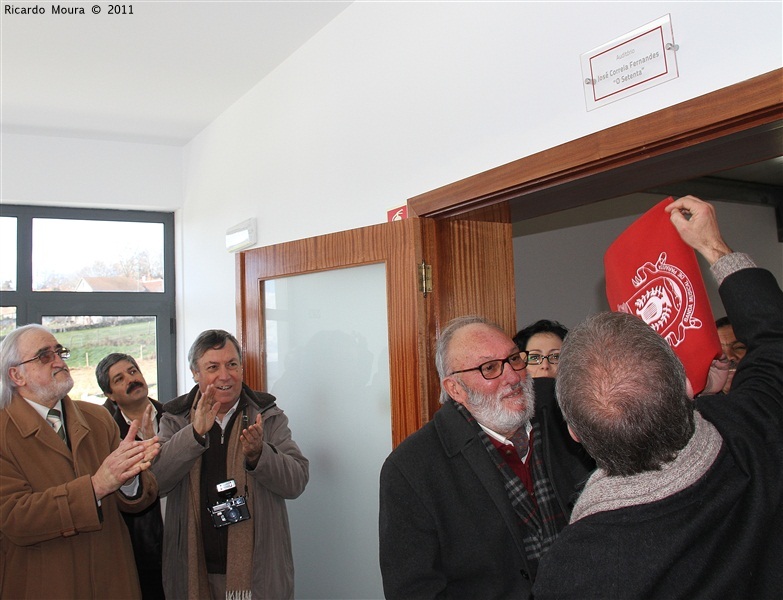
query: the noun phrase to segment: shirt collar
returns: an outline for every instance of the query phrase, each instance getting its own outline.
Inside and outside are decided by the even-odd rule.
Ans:
[[[48,420],[47,419],[49,408],[26,398],[23,399],[38,412],[44,420]],[[53,408],[58,410],[62,416],[63,413],[62,406],[62,402],[63,401],[59,400]]]
[[[153,407],[153,414],[152,425],[154,433],[157,435],[159,431],[158,420],[157,418],[158,412],[157,408],[150,402]],[[126,424],[131,425],[132,421],[122,410],[117,404],[117,409],[119,410],[122,417]]]
[[[221,419],[216,416],[215,421],[220,425],[221,429],[225,429],[226,426],[233,415],[236,411],[241,398],[241,394],[240,396],[232,406],[227,412],[222,419]]]
[[[508,445],[514,445],[510,439],[503,436],[480,423],[479,422],[480,427],[492,438],[503,444]],[[532,423],[528,420],[524,426],[528,435],[532,429]]]

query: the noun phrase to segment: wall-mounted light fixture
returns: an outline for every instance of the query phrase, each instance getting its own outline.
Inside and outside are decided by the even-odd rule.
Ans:
[[[257,235],[256,218],[251,218],[228,229],[226,233],[226,247],[229,252],[235,252],[255,245],[257,240]]]

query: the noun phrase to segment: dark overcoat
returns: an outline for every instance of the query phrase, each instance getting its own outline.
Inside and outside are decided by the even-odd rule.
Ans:
[[[123,518],[129,530],[142,591],[142,597],[147,598],[160,598],[164,596],[162,578],[163,516],[161,501],[158,497],[152,504],[142,511],[135,513],[123,513]],[[112,410],[115,421],[118,425],[121,437],[127,436],[130,426],[120,409]],[[149,399],[157,411],[157,418],[158,425],[165,410],[164,405],[153,399]]]

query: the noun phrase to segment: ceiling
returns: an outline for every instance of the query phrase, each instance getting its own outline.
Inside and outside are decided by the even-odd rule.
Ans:
[[[3,132],[178,145],[184,145],[351,4],[351,2],[251,2],[227,0],[211,0],[203,2],[145,2],[123,5],[132,8],[133,14],[108,15],[109,4],[63,3],[63,7],[84,7],[85,15],[53,15],[51,2],[17,2],[14,7],[42,6],[47,14],[0,14],[0,123]],[[779,161],[767,161],[714,175],[722,179],[777,187],[783,186],[783,167]],[[101,14],[91,14],[92,5],[101,7]]]
[[[124,5],[134,13],[110,15],[108,3],[65,3],[61,6],[84,8],[86,14],[52,14],[52,2],[17,2],[10,5],[18,8],[45,7],[46,14],[4,14],[0,14],[1,123],[3,132],[184,145],[352,3],[348,2],[245,2],[211,0],[207,2],[143,2]],[[101,8],[100,14],[91,14],[93,5]]]

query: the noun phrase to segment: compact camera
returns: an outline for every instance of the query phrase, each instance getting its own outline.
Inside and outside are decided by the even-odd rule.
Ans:
[[[217,484],[216,488],[221,500],[212,507],[207,507],[208,512],[212,517],[214,526],[217,528],[227,526],[242,521],[250,519],[250,516],[245,496],[233,497],[236,492],[236,483],[234,479]]]

